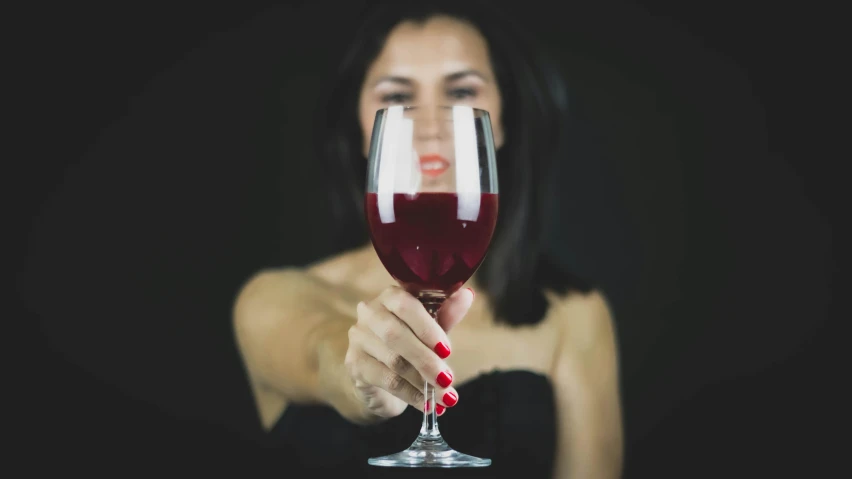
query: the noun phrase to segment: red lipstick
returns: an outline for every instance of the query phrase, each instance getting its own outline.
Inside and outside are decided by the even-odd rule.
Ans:
[[[435,177],[439,176],[445,172],[451,165],[449,161],[440,155],[434,154],[424,155],[419,158],[421,173],[426,176]]]

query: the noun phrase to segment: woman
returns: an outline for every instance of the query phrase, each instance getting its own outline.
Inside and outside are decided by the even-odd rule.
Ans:
[[[543,187],[552,161],[563,161],[562,138],[565,126],[565,90],[557,74],[505,17],[494,12],[493,4],[474,2],[421,2],[414,6],[395,2],[375,8],[351,43],[337,71],[336,84],[317,123],[319,151],[330,173],[341,253],[303,269],[290,268],[260,272],[243,287],[234,306],[235,331],[262,423],[273,441],[296,448],[304,461],[330,466],[365,468],[367,458],[407,448],[416,432],[424,405],[421,376],[435,385],[443,435],[456,450],[494,459],[487,477],[522,472],[532,477],[611,478],[621,475],[622,435],[616,342],[613,320],[601,293],[550,267],[541,247],[541,217],[549,195]],[[463,104],[490,111],[498,153],[501,213],[488,257],[469,284],[446,301],[435,324],[417,300],[397,287],[379,260],[365,234],[362,203],[367,156],[375,111],[393,104],[422,105]]]

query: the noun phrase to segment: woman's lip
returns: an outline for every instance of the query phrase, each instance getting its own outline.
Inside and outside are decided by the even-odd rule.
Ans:
[[[440,155],[435,154],[431,155],[424,155],[419,158],[421,173],[428,176],[436,177],[444,173],[451,165],[449,161]]]

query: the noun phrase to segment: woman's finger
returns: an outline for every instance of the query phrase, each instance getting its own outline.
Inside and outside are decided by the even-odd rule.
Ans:
[[[358,328],[350,328],[350,342],[355,343],[366,353],[384,364],[390,369],[402,377],[422,393],[425,385],[424,379],[420,372],[405,358],[391,349],[370,331],[365,331]],[[453,406],[458,399],[458,392],[451,386],[452,380],[452,373],[448,367],[443,375],[439,373],[434,381],[430,381],[434,386],[436,402],[445,406]],[[447,400],[443,398],[449,393]]]
[[[374,335],[375,341],[371,341],[367,338],[356,338],[364,341],[364,345],[372,348],[371,354],[377,359],[399,374],[404,376],[410,373],[410,369],[414,370],[426,381],[439,388],[446,388],[450,386],[453,376],[450,369],[444,360],[439,358],[437,354],[429,350],[415,334],[395,315],[380,305],[374,307],[361,302],[358,307],[359,323]],[[430,319],[435,328],[440,329],[434,321]],[[415,376],[406,376],[413,380]]]
[[[439,310],[437,316],[437,321],[440,327],[446,332],[448,332],[463,319],[473,303],[475,294],[471,288],[465,288],[458,291],[448,298]]]
[[[353,368],[354,372],[353,376],[356,381],[356,388],[361,390],[367,402],[367,407],[375,414],[382,417],[393,417],[401,413],[398,403],[382,395],[371,392],[364,394],[371,387],[377,387],[408,404],[422,411],[425,405],[425,395],[404,378],[391,370],[385,365],[367,354],[363,354],[358,357]]]
[[[435,353],[439,358],[444,359],[450,355],[450,342],[446,333],[431,316],[420,301],[401,288],[393,286],[387,289],[377,298],[378,302],[403,322],[426,347]]]

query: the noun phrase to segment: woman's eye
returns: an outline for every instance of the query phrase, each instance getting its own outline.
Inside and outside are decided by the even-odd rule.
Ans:
[[[383,103],[395,104],[404,103],[410,102],[412,97],[409,93],[391,93],[382,96],[381,99]]]
[[[457,100],[464,100],[462,99],[472,98],[476,96],[476,91],[471,88],[455,88],[448,91],[447,94],[450,98]]]

